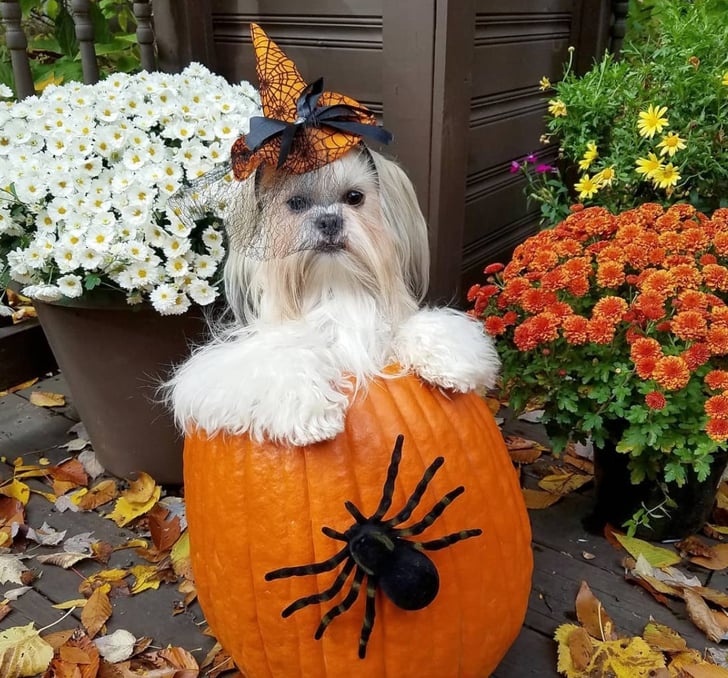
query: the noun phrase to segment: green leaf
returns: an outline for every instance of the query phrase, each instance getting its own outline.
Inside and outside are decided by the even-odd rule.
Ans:
[[[75,27],[70,13],[66,9],[64,5],[60,10],[56,19],[54,34],[60,47],[62,53],[68,57],[74,57],[78,54],[79,48],[75,33]]]
[[[679,554],[672,550],[652,545],[644,540],[615,533],[614,535],[623,547],[636,559],[640,556],[644,557],[651,566],[657,568],[663,568],[678,564],[682,560]]]
[[[87,290],[91,290],[100,285],[101,281],[100,275],[92,274],[87,274],[84,279],[84,288]]]
[[[112,39],[112,34],[107,20],[99,6],[95,3],[91,3],[90,8],[89,15],[93,25],[94,35],[94,41],[97,43],[109,43]]]

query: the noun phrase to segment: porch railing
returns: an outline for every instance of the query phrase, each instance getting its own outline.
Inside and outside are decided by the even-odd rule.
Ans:
[[[0,14],[4,26],[7,46],[10,53],[15,85],[15,93],[18,99],[23,99],[35,93],[29,58],[27,53],[28,43],[21,24],[21,8],[18,0],[3,0],[0,4]],[[93,25],[90,15],[90,0],[71,0],[71,12],[79,45],[84,84],[92,84],[98,81],[99,74],[95,50]],[[133,13],[136,19],[136,35],[141,57],[141,68],[149,71],[156,70],[155,38],[153,29],[151,0],[141,0],[133,2]]]

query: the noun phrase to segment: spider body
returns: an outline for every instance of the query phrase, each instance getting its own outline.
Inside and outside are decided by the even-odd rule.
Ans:
[[[322,527],[323,533],[333,539],[345,542],[345,546],[330,558],[322,562],[279,569],[266,573],[267,581],[286,577],[313,575],[333,570],[343,562],[343,566],[329,588],[322,592],[298,599],[283,610],[282,616],[287,617],[306,606],[331,600],[340,592],[353,572],[350,589],[338,604],[325,613],[315,633],[315,638],[319,639],[333,620],[352,606],[357,599],[366,579],[366,598],[365,613],[359,641],[359,658],[365,658],[367,644],[373,628],[375,615],[375,597],[378,587],[396,606],[406,610],[421,610],[433,601],[439,589],[439,577],[435,564],[423,551],[442,549],[464,539],[480,535],[481,529],[467,529],[429,541],[413,541],[405,538],[423,533],[465,489],[459,486],[442,497],[422,519],[406,527],[398,527],[408,520],[419,504],[429,483],[444,462],[443,457],[437,457],[427,469],[403,508],[385,521],[384,516],[390,507],[402,452],[403,436],[399,435],[396,440],[383,489],[382,497],[376,511],[366,518],[352,502],[345,502],[345,507],[355,521],[346,531],[340,532],[328,527]]]

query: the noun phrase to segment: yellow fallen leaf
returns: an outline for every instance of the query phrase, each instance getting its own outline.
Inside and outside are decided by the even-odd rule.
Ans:
[[[171,550],[171,559],[174,572],[179,576],[189,579],[193,579],[190,556],[190,550],[189,533],[184,531]]]
[[[118,495],[116,481],[112,479],[104,479],[90,489],[83,488],[71,496],[71,502],[77,505],[81,510],[92,510],[115,499]]]
[[[31,676],[45,671],[53,658],[53,647],[41,638],[32,621],[26,626],[19,626],[10,628],[0,633],[0,675],[4,678],[21,678]]]
[[[558,494],[525,488],[522,488],[522,492],[527,509],[543,509],[552,505],[561,499],[563,496]]]
[[[28,485],[14,478],[12,481],[0,487],[0,495],[11,497],[20,501],[23,505],[27,505],[30,495],[30,489]]]
[[[87,602],[87,598],[83,598],[79,599],[75,599],[52,605],[53,608],[61,610],[66,610],[76,608],[81,608],[85,606]]]
[[[144,472],[140,472],[137,478],[131,482],[128,489],[121,494],[131,503],[146,503],[154,494],[157,486],[153,478]]]
[[[581,487],[592,480],[592,476],[581,474],[564,473],[566,474],[557,474],[546,476],[538,482],[538,486],[543,490],[563,496]]]
[[[65,396],[62,394],[40,391],[35,391],[30,394],[30,403],[39,407],[59,407],[65,405]]]
[[[131,588],[131,594],[137,594],[149,589],[158,589],[161,582],[158,577],[159,573],[159,568],[155,565],[137,565],[130,568],[130,573],[136,577],[136,581]]]
[[[123,527],[135,519],[151,510],[161,496],[161,486],[155,486],[149,499],[142,502],[130,501],[125,494],[117,500],[113,511],[106,516],[109,519],[114,521],[118,526]]]
[[[683,678],[728,678],[728,669],[702,661],[698,664],[682,666],[681,669]]]
[[[645,627],[643,631],[643,639],[655,650],[671,653],[683,652],[688,649],[686,640],[675,631],[666,625],[651,621]]]
[[[574,651],[575,646],[574,639],[579,634],[583,635],[584,631],[581,627],[571,624],[564,624],[556,629],[555,638],[559,644],[557,670],[568,678],[583,678],[587,676],[611,676],[615,678],[633,678],[650,675],[650,671],[666,668],[663,654],[652,650],[641,637],[604,641],[591,639],[592,644],[591,653],[585,666],[577,664],[573,661],[578,655]]]
[[[681,557],[675,551],[653,545],[646,541],[625,535],[619,534],[615,532],[614,536],[627,551],[636,559],[640,556],[641,554],[652,567],[661,568],[671,566],[681,562]]]

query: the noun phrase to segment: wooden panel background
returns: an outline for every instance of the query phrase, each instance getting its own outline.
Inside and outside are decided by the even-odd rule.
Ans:
[[[259,22],[291,57],[309,82],[323,75],[327,88],[351,95],[379,114],[396,139],[385,151],[400,161],[411,177],[430,227],[432,259],[431,300],[463,302],[462,293],[489,261],[505,259],[515,245],[536,229],[537,207],[527,210],[521,177],[509,173],[510,162],[536,150],[545,161],[555,156],[555,147],[539,148],[547,99],[538,89],[538,80],[546,74],[553,82],[560,77],[570,44],[576,46],[576,67],[583,70],[608,45],[613,0],[299,0],[155,0],[155,22],[160,12],[174,20],[179,28],[160,33],[160,55],[170,55],[164,64],[167,70],[177,70],[193,55],[231,80],[248,79],[255,84],[254,63],[248,28],[250,21]]]

